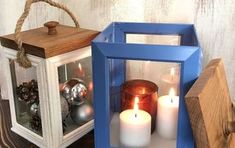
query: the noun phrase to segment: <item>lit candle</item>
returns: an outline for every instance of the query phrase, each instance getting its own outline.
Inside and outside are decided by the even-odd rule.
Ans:
[[[178,116],[179,98],[179,96],[175,96],[175,92],[173,88],[171,88],[169,92],[169,95],[162,96],[158,99],[158,103],[157,120],[157,130],[159,135],[165,138],[170,139],[176,139],[177,130]]]
[[[123,111],[129,109],[133,109],[133,105],[135,100],[136,95],[137,96],[139,97],[139,101],[138,105],[139,109],[143,110],[147,112],[151,115],[151,133],[153,133],[155,129],[156,122],[157,106],[157,100],[158,94],[157,96],[158,86],[154,83],[146,80],[136,79],[134,80],[129,80],[122,84],[121,89],[121,111]]]
[[[122,146],[127,147],[144,147],[149,145],[151,137],[151,118],[150,114],[144,111],[139,109],[138,105],[139,99],[138,97],[135,97],[134,105],[134,109],[129,109],[122,112],[121,113],[119,117],[120,119],[120,141]]]

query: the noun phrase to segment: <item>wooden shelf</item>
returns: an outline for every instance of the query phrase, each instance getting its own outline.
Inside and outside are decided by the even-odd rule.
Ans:
[[[112,118],[110,125],[110,139],[111,147],[114,148],[119,148],[119,113],[115,113]],[[152,134],[151,139],[151,143],[148,148],[175,148],[176,146],[176,140],[170,140],[160,137],[157,133],[155,129],[155,132]]]

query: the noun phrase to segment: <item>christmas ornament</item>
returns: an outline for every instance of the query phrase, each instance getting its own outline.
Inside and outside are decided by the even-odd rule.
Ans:
[[[60,94],[60,98],[61,108],[62,120],[64,120],[68,115],[70,111],[69,105],[65,98],[61,95]],[[38,106],[38,116],[41,118],[40,110],[40,106]]]
[[[85,99],[87,95],[88,91],[87,92],[87,88],[83,81],[77,78],[73,78],[64,83],[64,86],[62,88],[62,93],[63,97],[64,97],[68,100],[69,104],[73,104],[75,102],[79,102]]]
[[[34,116],[40,114],[38,113],[39,109],[39,105],[37,103],[33,103],[30,107],[30,111],[31,115],[33,115]]]
[[[68,116],[69,112],[69,105],[65,98],[61,95],[60,96],[61,109],[62,119],[63,120]]]
[[[93,119],[93,117],[94,113],[93,108],[89,102],[88,101],[85,101],[78,103],[71,106],[71,111],[70,115],[72,119],[76,124],[80,125],[84,124],[89,121]]]

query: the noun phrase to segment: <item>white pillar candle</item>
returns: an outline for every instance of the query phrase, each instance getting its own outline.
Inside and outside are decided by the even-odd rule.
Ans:
[[[120,142],[122,146],[127,147],[145,147],[149,145],[150,144],[151,134],[151,118],[150,114],[142,110],[139,110],[138,107],[137,101],[135,101],[134,109],[129,109],[122,112],[121,113],[119,117],[120,119]],[[137,100],[137,96],[136,99],[134,100]]]
[[[157,130],[159,135],[165,138],[170,139],[176,139],[177,132],[178,118],[179,99],[179,96],[175,96],[174,93],[175,95],[174,89],[171,88],[169,95],[163,96],[162,96],[158,99],[157,122]]]

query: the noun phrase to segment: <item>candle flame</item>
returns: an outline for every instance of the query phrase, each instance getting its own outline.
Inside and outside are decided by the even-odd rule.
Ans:
[[[82,66],[79,62],[78,67],[81,72],[82,70]]]
[[[173,99],[175,95],[175,92],[173,88],[171,88],[169,92],[170,100],[171,98],[171,103],[173,103]]]
[[[137,115],[139,108],[138,104],[139,102],[139,97],[135,97],[134,104],[134,109],[135,117],[137,117]]]
[[[175,69],[172,67],[170,71],[170,75],[173,76],[175,75]]]

